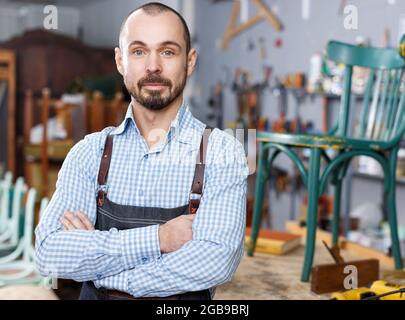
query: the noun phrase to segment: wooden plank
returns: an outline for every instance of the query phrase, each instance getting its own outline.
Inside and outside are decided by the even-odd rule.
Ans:
[[[311,285],[311,291],[318,294],[328,293],[348,289],[344,287],[345,279],[351,275],[351,273],[345,273],[345,268],[349,266],[357,268],[357,287],[367,286],[379,279],[379,261],[376,259],[366,259],[368,260],[363,260],[348,262],[341,264],[335,264],[319,265],[312,268]]]
[[[89,113],[90,119],[89,118],[90,124],[90,132],[97,132],[102,130],[105,122],[104,118],[105,112],[105,104],[104,100],[103,95],[100,91],[94,91],[92,100],[90,103],[90,115]]]
[[[285,226],[287,231],[293,233],[293,234],[297,234],[301,235],[305,240],[306,232],[306,228],[304,227],[300,227],[298,223],[295,221],[287,221]],[[329,245],[331,245],[332,236],[329,232],[322,230],[318,228],[316,232],[316,240],[320,242],[323,240],[324,241]],[[345,239],[341,237],[340,236],[339,240]]]
[[[15,103],[16,83],[16,77],[15,56],[12,50],[0,50],[0,57],[1,73],[0,75],[2,79],[7,81],[8,94],[7,111],[7,170],[12,171],[14,176],[16,172],[16,157],[15,153],[16,142],[15,113],[15,109],[16,101]]]
[[[8,154],[8,166],[9,170],[13,172],[14,176],[16,173],[16,66],[15,55],[11,51],[7,53],[9,56],[9,71],[10,75],[8,85],[9,92],[8,93]]]
[[[263,19],[263,16],[260,16],[258,15],[251,18],[246,22],[235,27],[230,31],[229,36],[230,38],[234,38],[235,37],[240,33],[248,29],[254,25],[259,22]]]
[[[9,76],[10,78],[10,73],[8,69],[0,69],[0,80],[8,80]]]
[[[223,50],[228,47],[230,41],[240,33],[248,29],[254,25],[262,20],[267,19],[270,24],[277,30],[275,31],[281,31],[283,27],[281,23],[278,19],[264,3],[260,0],[253,0],[253,4],[258,8],[259,13],[249,19],[247,22],[237,25],[237,17],[240,10],[240,0],[236,0],[233,5],[230,18],[228,22],[226,30],[223,38],[222,45]]]
[[[34,109],[33,94],[31,90],[27,90],[25,93],[24,100],[24,121],[23,126],[24,144],[26,145],[30,143],[30,131],[33,126],[34,122]]]
[[[228,22],[224,37],[223,36],[222,47],[223,49],[228,47],[230,40],[231,42],[232,36],[231,36],[233,28],[236,26],[238,14],[240,10],[240,1],[235,1],[232,8],[230,19]]]
[[[49,185],[49,166],[48,143],[48,122],[49,118],[50,98],[51,94],[49,88],[44,88],[42,91],[42,123],[43,129],[41,149],[41,167],[43,182],[42,194],[40,195],[43,197],[48,197]]]
[[[5,60],[10,61],[14,59],[14,52],[10,50],[9,50],[4,49],[0,50],[0,60]]]
[[[254,0],[254,4],[258,7],[264,16],[269,22],[273,27],[275,30],[280,32],[282,29],[283,28],[281,23],[277,18],[271,11],[262,1],[263,0]]]

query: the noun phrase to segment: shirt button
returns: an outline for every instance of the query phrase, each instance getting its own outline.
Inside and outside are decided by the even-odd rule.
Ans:
[[[142,257],[142,262],[145,263],[149,260],[148,259],[147,257]]]
[[[96,276],[99,281],[102,277],[100,274],[97,274]]]
[[[143,157],[146,159],[148,159],[148,154],[147,154]]]

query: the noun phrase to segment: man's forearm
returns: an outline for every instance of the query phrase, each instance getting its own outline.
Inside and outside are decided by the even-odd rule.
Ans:
[[[158,237],[158,225],[120,231],[113,229],[109,231],[86,231],[80,230],[66,231],[58,230],[50,233],[41,240],[37,239],[37,244],[36,256],[38,269],[43,276],[48,276],[71,279],[78,281],[84,281],[95,280],[114,275],[126,270],[132,269],[138,264],[155,259],[160,256],[159,242]]]
[[[124,271],[117,275],[99,280],[94,282],[96,287],[103,287],[115,290],[126,292],[136,297],[163,297],[182,293],[190,291],[197,291],[206,289],[217,286],[222,283],[229,281],[240,262],[243,252],[243,243],[236,248],[206,241],[198,241],[192,240],[179,250],[171,253],[162,255],[162,257],[152,262],[137,266],[133,269]]]
[[[120,231],[96,232],[93,224],[85,213],[80,211],[72,212],[66,211],[60,219],[65,231],[58,231],[53,233],[44,240],[37,250],[40,269],[43,274],[47,275],[51,273],[63,278],[71,278],[79,281],[100,279],[132,268],[140,263],[146,263],[150,260],[160,256],[160,252],[170,252],[179,249],[183,244],[192,239],[192,225],[195,215],[182,215],[160,226],[156,225],[147,227]],[[62,265],[56,265],[56,261],[52,258],[50,252],[56,252],[52,246],[62,242],[67,244],[61,250],[61,257],[67,256],[63,252],[69,252],[70,259],[65,261]],[[91,261],[95,259],[99,260],[99,265],[91,266]],[[46,252],[47,256],[43,258],[42,252]],[[70,236],[71,231],[77,231]],[[97,249],[93,247],[97,243]],[[89,265],[92,267],[82,268]]]

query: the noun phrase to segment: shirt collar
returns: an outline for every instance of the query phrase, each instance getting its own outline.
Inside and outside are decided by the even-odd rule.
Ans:
[[[132,110],[131,104],[130,103],[127,109],[126,114],[124,119],[119,126],[114,129],[109,133],[112,135],[119,135],[125,132],[127,128],[129,122],[132,121],[137,131],[138,131],[138,129],[134,120]]]
[[[192,144],[192,129],[192,121],[193,117],[191,113],[187,104],[183,101],[177,113],[175,118],[171,122],[168,134],[168,142],[172,139],[177,136],[179,141],[183,143]],[[137,134],[140,134],[139,130],[134,119],[131,105],[130,103],[127,109],[126,114],[124,119],[119,126],[112,130],[110,134],[113,135],[119,135],[125,132],[128,128],[129,123],[133,122],[132,123],[134,127]]]

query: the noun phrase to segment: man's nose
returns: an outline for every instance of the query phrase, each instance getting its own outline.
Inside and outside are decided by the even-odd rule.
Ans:
[[[160,58],[158,55],[159,54],[152,53],[154,54],[150,54],[147,61],[146,69],[147,73],[160,73],[162,70]]]

